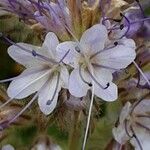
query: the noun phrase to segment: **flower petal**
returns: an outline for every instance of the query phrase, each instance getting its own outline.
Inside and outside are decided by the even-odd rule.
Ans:
[[[61,66],[60,79],[61,77],[62,85],[63,88],[68,88],[69,77],[69,73],[66,67],[65,66]]]
[[[29,44],[21,43],[16,43],[20,46],[26,49],[31,51],[31,53],[27,52],[26,52],[19,47],[14,45],[10,46],[8,49],[8,54],[17,62],[27,67],[38,66],[42,64],[44,64],[44,62],[39,59],[38,58],[33,56],[32,53],[33,50],[37,52],[42,55],[46,55],[47,56],[41,49],[40,51],[40,47],[34,46]]]
[[[91,55],[103,49],[106,41],[108,37],[107,30],[105,26],[103,25],[98,24],[93,26],[92,27],[84,32],[81,38],[80,43],[85,54],[86,53]]]
[[[69,80],[69,91],[73,96],[78,97],[82,97],[86,95],[89,88],[90,88],[87,84],[83,82],[79,74],[79,68],[78,68],[76,69],[75,69],[71,72]],[[85,80],[88,81],[89,81],[88,75],[82,70],[82,74]]]
[[[56,90],[57,78],[57,76],[55,76],[51,78],[47,83],[44,88],[40,91],[38,101],[39,106],[41,110],[45,115],[49,115],[55,108],[57,104],[58,96],[60,89],[61,89],[60,84],[58,85],[57,90]],[[48,101],[52,101],[51,102],[48,106],[47,103]],[[53,95],[54,97],[54,98],[52,100]],[[56,93],[55,92],[55,89],[56,91]],[[55,94],[55,97],[54,94],[54,92]]]
[[[12,98],[21,99],[26,97],[39,90],[44,84],[47,80],[48,80],[50,72],[49,70],[42,70],[44,69],[39,70],[39,68],[37,69],[29,68],[31,69],[27,69],[19,76],[21,77],[17,79],[12,81],[9,86],[7,90],[8,96]],[[30,73],[34,71],[35,71],[35,73]]]
[[[95,84],[95,91],[94,91],[96,96],[106,101],[115,101],[118,97],[118,91],[117,87],[114,83],[110,82],[109,83],[109,87],[107,89],[103,89],[98,86],[99,85]]]
[[[79,53],[75,50],[77,46],[77,43],[75,42],[68,41],[61,43],[57,46],[56,50],[57,52],[57,56],[60,61],[66,54],[68,55],[63,59],[63,62],[73,67],[77,66],[78,62],[78,58],[80,55],[81,54],[77,54]],[[67,52],[68,52],[70,53],[67,54]]]
[[[107,50],[104,51],[95,57],[95,61],[99,64],[107,67],[111,67],[115,69],[119,69],[126,68],[129,64],[133,62],[136,56],[135,49],[133,48],[128,47],[128,46],[119,45],[111,49]]]
[[[126,133],[124,124],[121,124],[117,127],[113,128],[112,133],[113,131],[113,135],[115,139],[115,140],[121,144],[125,144],[129,139],[129,137]]]
[[[117,43],[122,44],[125,46],[129,47],[133,49],[136,49],[136,45],[133,39],[129,39],[124,37],[125,38],[123,38]]]
[[[122,109],[121,114],[120,112],[119,122],[122,124],[125,120],[126,119],[127,119],[129,114],[130,114],[131,107],[131,103],[129,102],[128,101]]]
[[[149,150],[150,148],[150,141],[149,143],[150,139],[150,135],[149,132],[144,131],[146,130],[143,130],[139,129],[141,130],[137,129],[139,130],[134,129],[135,131],[135,133],[141,145],[143,150]],[[141,150],[140,146],[139,148],[139,143],[136,142],[138,141],[134,139],[136,138],[132,138],[131,140],[131,144],[134,146],[135,150]]]
[[[48,51],[49,55],[50,53],[50,58],[55,58],[56,52],[56,48],[59,43],[57,36],[52,32],[50,32],[46,35],[45,40],[42,46],[42,49],[46,49],[44,50]]]

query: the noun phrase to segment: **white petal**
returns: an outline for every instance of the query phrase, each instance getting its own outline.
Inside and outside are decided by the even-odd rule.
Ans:
[[[106,41],[108,37],[107,34],[107,30],[105,26],[99,24],[92,26],[92,27],[84,32],[81,38],[80,43],[85,54],[86,53],[90,55],[95,53],[103,49]]]
[[[141,101],[139,105],[138,104],[136,108],[135,106],[134,113],[137,114],[141,114],[145,115],[149,113],[150,113],[150,100],[149,99],[145,99]]]
[[[106,89],[104,89],[100,88],[96,83],[95,86],[95,91],[94,91],[96,96],[106,101],[115,101],[118,97],[118,89],[116,85],[114,83],[110,82],[109,83],[109,87]]]
[[[144,150],[149,150],[150,148],[150,136],[149,132],[147,132],[143,130],[135,130],[135,133],[143,149]],[[134,146],[135,150],[141,150],[141,147],[140,149],[139,145],[135,139],[136,138],[132,138],[131,140],[131,144]]]
[[[57,78],[58,80],[57,76],[53,76],[55,77],[52,77],[52,79],[50,79],[42,90],[41,92],[40,90],[38,101],[39,106],[41,110],[45,115],[49,115],[55,108],[57,104],[58,95],[61,88],[60,89],[60,85],[59,83],[58,87],[56,86],[57,84]],[[47,105],[47,102],[50,100],[52,100],[51,104],[49,105]],[[53,99],[52,98],[55,92],[56,88],[57,87],[57,90],[55,95]]]
[[[128,101],[122,109],[121,112],[119,119],[119,122],[122,124],[125,120],[125,118],[126,120],[130,112],[131,108],[131,103],[129,102]]]
[[[94,74],[95,78],[101,82],[101,81],[106,82],[104,84],[106,85],[108,82],[112,81],[113,77],[112,78],[112,73],[107,69],[102,68],[98,67],[94,67]]]
[[[136,49],[136,45],[133,39],[128,39],[124,37],[125,38],[123,38],[119,41],[118,42],[119,44],[123,44],[125,46],[129,47],[133,49]]]
[[[101,69],[97,67],[94,68],[94,72],[93,77],[95,78],[95,82],[93,78],[93,81],[95,90],[94,91],[96,96],[97,96],[103,99],[104,100],[109,101],[113,101],[117,99],[118,94],[117,90],[117,86],[113,83],[112,82],[112,75],[110,71],[105,69]],[[108,86],[107,85],[109,82],[109,87],[106,89],[102,89]],[[101,84],[102,87],[100,87]],[[98,85],[99,83],[100,85]]]
[[[17,46],[13,45],[9,47],[8,50],[8,54],[17,62],[27,67],[38,66],[43,64],[44,62],[39,59],[38,58],[33,56],[32,53],[30,53],[26,52]],[[32,52],[33,50],[37,52],[42,55],[45,55],[41,49],[40,51],[40,47],[34,46],[29,44],[21,43],[16,43],[20,46],[26,49],[31,51]]]
[[[13,146],[9,144],[5,145],[4,145],[1,150],[15,150]]]
[[[82,97],[86,95],[89,88],[90,88],[87,84],[83,82],[79,74],[79,69],[75,69],[71,72],[69,80],[69,91],[73,96],[78,97]],[[82,71],[82,74],[84,78],[88,83],[89,81],[89,79],[86,73]]]
[[[55,58],[56,52],[56,48],[59,43],[57,36],[52,32],[50,32],[46,35],[45,39],[44,44],[43,42],[42,48],[46,50],[47,52],[48,50],[49,55],[50,53],[51,58]]]
[[[26,69],[20,76],[20,78],[12,81],[9,86],[7,90],[8,96],[12,98],[21,99],[26,97],[39,90],[44,84],[48,79],[49,77],[50,71],[48,70],[42,70],[36,71],[36,70],[35,68],[35,73],[31,73],[33,70],[33,68],[29,68],[31,69]],[[24,74],[29,74],[25,76],[24,75]]]
[[[64,56],[65,56],[68,51],[69,51],[69,52],[65,58],[64,57],[63,62],[73,67],[77,66],[78,62],[78,57],[81,55],[74,49],[77,47],[77,43],[75,42],[68,41],[61,43],[57,46],[56,50],[57,52],[57,56],[60,61]]]
[[[65,66],[61,66],[60,79],[61,77],[62,87],[64,88],[68,88],[69,77],[69,73],[67,68]]]
[[[113,131],[113,135],[116,141],[121,144],[125,144],[129,139],[128,135],[126,133],[125,128],[123,124],[121,124],[117,127],[113,128],[112,133]]]
[[[136,56],[135,49],[129,47],[127,46],[119,45],[109,50],[106,50],[101,53],[95,57],[95,61],[99,64],[107,67],[111,67],[116,69],[120,69],[125,68],[130,64],[132,63]]]

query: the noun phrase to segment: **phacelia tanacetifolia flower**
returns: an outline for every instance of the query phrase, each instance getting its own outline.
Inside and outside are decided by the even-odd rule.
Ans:
[[[112,82],[112,72],[121,69],[125,68],[131,63],[132,63],[136,56],[135,49],[135,42],[131,39],[123,38],[117,42],[111,41],[109,39],[107,30],[105,26],[100,24],[98,24],[93,26],[89,29],[84,32],[80,40],[72,41],[68,41],[61,43],[57,46],[57,51],[60,58],[69,50],[71,51],[68,54],[64,59],[63,62],[73,67],[74,68],[70,75],[69,82],[69,90],[72,95],[78,97],[82,97],[86,95],[88,90],[90,90],[94,83],[94,91],[95,95],[102,99],[106,101],[113,101],[117,99],[118,94],[117,90],[117,86]]]

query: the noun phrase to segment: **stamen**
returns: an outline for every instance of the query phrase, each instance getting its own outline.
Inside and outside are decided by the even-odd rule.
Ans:
[[[133,61],[133,63],[140,73],[148,84],[149,88],[150,86],[150,82],[143,72],[139,67],[135,61]]]
[[[138,145],[139,145],[140,150],[143,150],[142,146],[137,136],[136,135],[136,134],[132,126],[131,125],[131,130],[135,139],[136,140]]]
[[[139,22],[149,21],[150,20],[150,16],[149,18],[139,19],[141,20],[136,20],[130,23],[130,24],[141,23]]]
[[[5,40],[11,44],[16,46],[22,50],[33,55],[35,58],[36,56],[42,59],[43,60],[47,61],[51,63],[55,64],[58,62],[56,62],[52,59],[46,57],[38,53],[34,50],[31,51],[21,46],[16,43],[15,43],[9,39],[5,36],[4,37],[3,33],[0,32],[0,36],[4,38]]]
[[[58,15],[55,11],[51,6],[50,4],[49,6],[55,15],[56,17],[57,15],[57,17],[60,21],[60,22],[67,30],[78,44],[78,45],[80,48],[81,49],[80,43],[76,36],[74,34],[68,26],[60,19],[62,17],[58,16]]]
[[[49,99],[46,104],[49,105],[51,104],[56,95],[58,89],[60,78],[60,73],[58,73],[57,78],[56,86],[52,97],[50,101]]]
[[[90,105],[89,110],[87,121],[86,129],[84,137],[83,145],[82,146],[82,150],[85,150],[86,143],[87,139],[88,133],[90,122],[92,110],[94,99],[94,94],[95,86],[94,88],[94,83],[92,80],[92,86],[93,84],[92,89],[92,93]],[[92,73],[93,75],[93,70]]]
[[[124,24],[121,24],[120,26],[120,30],[123,30],[124,26]]]
[[[84,78],[82,74],[81,68],[81,64],[79,67],[79,75],[84,83],[85,83],[91,87],[92,85],[92,83],[87,82]]]
[[[25,112],[27,108],[29,108],[31,104],[35,101],[38,95],[38,92],[37,92],[27,105],[12,119],[8,122],[8,125],[14,122],[21,114]]]
[[[145,14],[141,4],[139,1],[140,0],[135,0],[137,3],[141,11],[143,16],[145,17]]]
[[[107,89],[110,85],[110,83],[107,83],[106,87],[103,87],[97,80],[90,72],[88,69],[88,72],[93,81],[101,88],[103,89]]]
[[[142,98],[135,103],[133,105],[130,112],[130,115],[132,115],[132,113],[133,113],[135,108],[144,100]]]
[[[63,61],[68,54],[69,54],[70,50],[71,49],[69,49],[62,58],[59,62],[59,63],[63,62]]]
[[[133,133],[131,136],[128,130],[127,125],[128,121],[126,119],[124,123],[125,123],[125,131],[129,138],[133,138]]]
[[[75,49],[79,54],[81,51],[79,47],[77,46],[76,45]]]
[[[130,29],[130,21],[126,16],[121,13],[120,12],[120,16],[125,18],[125,19],[127,22],[127,29],[125,33],[124,32],[124,36],[123,34],[119,39],[121,39],[125,36],[126,36]],[[120,26],[121,31],[124,27],[123,23],[122,26]]]

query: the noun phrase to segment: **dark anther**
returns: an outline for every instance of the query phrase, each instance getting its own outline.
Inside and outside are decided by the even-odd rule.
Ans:
[[[114,45],[117,46],[118,44],[118,42],[114,42]]]
[[[52,100],[48,100],[46,104],[46,105],[50,105],[52,102]]]
[[[120,16],[123,17],[123,15],[124,14],[120,13]]]
[[[121,24],[120,26],[120,30],[122,30],[124,28],[124,24]]]
[[[121,22],[121,19],[113,19],[113,21],[117,22]]]
[[[92,83],[87,84],[91,87],[92,87]]]
[[[107,89],[110,85],[109,81],[104,89]]]
[[[80,50],[78,46],[77,47],[76,45],[75,50],[80,53]]]
[[[139,0],[135,0],[135,1],[139,3]]]
[[[35,50],[32,50],[32,54],[35,58],[37,55],[37,54]]]

